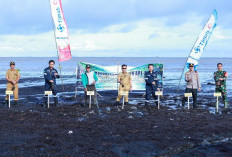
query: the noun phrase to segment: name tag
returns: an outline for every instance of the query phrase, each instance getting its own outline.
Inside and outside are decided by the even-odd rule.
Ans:
[[[216,92],[218,93],[214,93],[214,97],[221,96],[223,94]]]
[[[6,91],[5,94],[8,95],[12,95],[13,93],[13,91]]]
[[[120,95],[121,95],[125,96],[129,94],[129,92],[127,91],[120,91]]]
[[[157,91],[156,90],[155,95],[160,96],[164,95],[163,94],[163,92],[161,91]]]
[[[52,91],[45,91],[44,94],[47,95],[52,95]]]
[[[94,95],[94,91],[87,91],[87,95]]]
[[[185,93],[185,97],[192,97],[192,93]]]

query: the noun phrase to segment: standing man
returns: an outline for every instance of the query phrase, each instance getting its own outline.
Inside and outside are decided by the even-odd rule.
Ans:
[[[218,63],[217,66],[218,70],[215,72],[214,73],[214,78],[216,86],[216,87],[215,91],[218,92],[220,92],[222,95],[223,100],[224,104],[224,107],[227,108],[228,103],[227,96],[226,81],[228,77],[228,75],[226,71],[223,71],[223,67],[222,63]]]
[[[86,66],[86,72],[82,74],[82,77],[81,77],[84,88],[85,94],[85,99],[84,106],[86,106],[88,99],[87,91],[94,91],[94,97],[93,95],[94,103],[97,107],[98,107],[97,93],[95,85],[98,80],[96,73],[93,71],[91,71],[91,67],[88,63]]]
[[[9,91],[13,91],[14,99],[14,104],[17,105],[18,103],[18,82],[20,78],[20,72],[19,74],[18,70],[15,69],[15,62],[10,62],[10,68],[12,68],[6,71],[7,88],[6,90]],[[5,99],[6,101],[6,106],[9,102],[9,97],[7,94]]]
[[[157,79],[157,75],[154,71],[154,66],[153,64],[149,64],[148,67],[149,71],[145,72],[144,76],[146,84],[146,98],[145,105],[149,105],[148,104],[151,98],[151,94],[153,96],[156,101],[157,99],[157,95],[156,97],[155,92],[160,90],[160,85],[158,77]],[[158,102],[155,103],[158,104]]]
[[[127,72],[127,65],[123,64],[121,67],[122,69],[122,73],[119,73],[118,76],[117,80],[119,84],[120,83],[119,87],[118,96],[116,101],[116,105],[119,106],[119,103],[122,96],[121,93],[121,91],[127,91],[129,94],[129,90],[132,91],[132,79],[130,73]],[[126,95],[125,98],[125,105],[128,105],[128,95]]]
[[[58,106],[57,90],[56,89],[56,78],[60,78],[60,76],[58,74],[57,70],[54,68],[55,62],[54,60],[50,60],[49,63],[49,67],[45,68],[44,71],[45,87],[45,91],[52,91],[53,97],[54,95],[54,105],[57,106]],[[45,95],[45,99],[44,103],[45,101],[44,107],[47,106],[47,99]]]
[[[197,89],[200,93],[201,89],[201,86],[198,72],[194,70],[194,64],[192,63],[189,64],[189,69],[190,69],[189,71],[185,73],[185,80],[187,83],[185,91],[185,93],[192,93],[193,99],[193,108],[196,108],[197,106]],[[182,101],[182,106],[185,106],[185,103],[187,98],[185,96]]]

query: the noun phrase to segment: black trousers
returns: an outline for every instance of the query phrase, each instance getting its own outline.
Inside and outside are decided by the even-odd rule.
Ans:
[[[97,97],[97,93],[95,85],[94,84],[92,85],[87,85],[86,87],[88,92],[89,91],[94,91],[94,95],[92,97],[94,101],[94,103],[98,104],[96,103],[98,103]],[[86,90],[85,93],[85,105],[88,101],[89,99],[89,95],[88,97]]]
[[[55,86],[51,86],[45,85],[45,91],[52,91],[53,97],[54,95],[54,104],[57,105],[58,105],[58,101],[57,94],[56,86],[54,85]],[[44,97],[44,102],[46,106],[48,103],[48,99],[46,94]]]
[[[151,94],[153,96],[156,101],[158,98],[155,94],[155,92],[158,90],[150,89],[146,89],[146,100],[151,100]]]
[[[186,88],[185,91],[185,93],[192,93],[193,99],[193,107],[196,107],[197,105],[197,89]],[[182,101],[182,102],[183,107],[186,101],[187,101],[187,97],[184,97]]]

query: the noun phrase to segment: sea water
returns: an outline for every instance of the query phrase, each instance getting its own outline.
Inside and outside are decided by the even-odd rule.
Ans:
[[[186,58],[168,58],[150,57],[152,58],[144,57],[88,57],[74,57],[70,60],[65,62],[60,63],[63,80],[64,84],[71,84],[76,83],[76,70],[78,62],[86,62],[96,64],[103,66],[112,71],[117,71],[119,66],[119,73],[121,70],[120,65],[124,64],[128,64],[128,69],[150,63],[164,63],[164,92],[172,91],[168,89],[174,90],[178,88],[179,81],[186,59]],[[19,86],[20,88],[27,87],[36,86],[40,85],[44,83],[43,76],[43,71],[48,65],[48,61],[53,58],[56,62],[55,68],[60,72],[59,68],[59,64],[57,58],[37,57],[18,57],[12,58],[1,58],[0,65],[0,80],[5,80],[5,74],[7,69],[9,69],[9,65],[10,61],[14,61],[16,64],[16,69],[20,69],[21,79]],[[214,83],[213,74],[217,69],[216,64],[220,62],[223,63],[223,68],[227,71],[229,76],[227,82],[228,94],[231,94],[232,88],[232,81],[231,77],[232,71],[232,58],[202,58],[199,62],[198,70],[202,86],[203,92],[206,95],[212,94],[215,88],[215,85],[206,85],[209,83]],[[182,79],[181,89],[184,89],[185,83]],[[6,84],[4,82],[0,87],[1,88],[6,88]],[[61,84],[61,79],[57,80],[57,84]]]

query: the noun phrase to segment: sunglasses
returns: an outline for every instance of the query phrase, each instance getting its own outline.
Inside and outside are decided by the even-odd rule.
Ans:
[[[126,68],[121,68],[124,69],[128,69]]]

